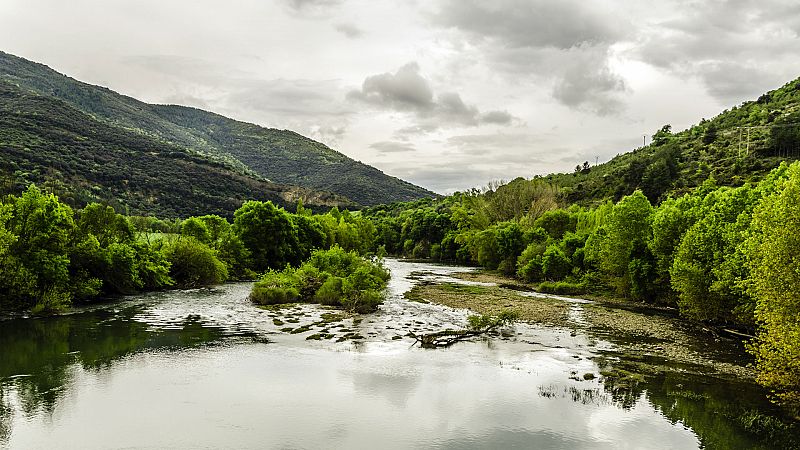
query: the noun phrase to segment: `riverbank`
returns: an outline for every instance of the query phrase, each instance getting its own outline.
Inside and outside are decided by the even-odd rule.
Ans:
[[[564,328],[610,342],[614,345],[614,350],[606,353],[625,362],[627,366],[635,365],[638,372],[653,373],[675,370],[706,375],[711,374],[753,381],[757,375],[751,365],[752,359],[745,351],[741,341],[720,336],[708,329],[677,318],[667,310],[648,308],[614,299],[582,298],[549,295],[535,292],[532,286],[486,271],[453,273],[454,278],[478,284],[464,285],[449,283],[425,283],[416,286],[405,295],[410,301],[425,301],[455,308],[465,308],[480,314],[496,314],[505,309],[519,313],[520,320],[531,324]]]

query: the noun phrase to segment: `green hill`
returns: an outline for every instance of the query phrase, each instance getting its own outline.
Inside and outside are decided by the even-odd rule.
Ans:
[[[353,206],[349,200],[333,194],[277,184],[243,174],[221,161],[214,161],[175,145],[101,122],[59,100],[27,91],[0,80],[0,191],[7,193],[19,192],[32,182],[46,187],[71,206],[82,206],[89,202],[98,201],[110,204],[118,210],[131,214],[154,215],[161,217],[182,217],[211,213],[229,217],[247,199],[269,200],[292,209],[298,198],[313,207]]]
[[[436,196],[432,192],[386,174],[375,168],[353,160],[325,145],[290,131],[266,128],[234,120],[212,113],[192,108],[169,105],[151,105],[101,87],[80,82],[57,72],[44,65],[32,62],[0,51],[0,79],[24,89],[62,101],[103,123],[198,153],[208,159],[219,162],[242,174],[265,178],[276,183],[289,184],[331,192],[348,198],[361,205],[368,205]]]
[[[712,175],[718,185],[738,186],[748,181],[757,181],[782,161],[800,159],[800,78],[751,101],[725,111],[710,120],[704,120],[689,129],[673,134],[668,125],[656,132],[650,145],[617,156],[608,162],[592,167],[581,168],[570,174],[552,174],[544,178],[564,188],[567,200],[571,203],[590,204],[609,199],[617,200],[639,188],[654,202],[673,194],[681,194],[699,185]]]

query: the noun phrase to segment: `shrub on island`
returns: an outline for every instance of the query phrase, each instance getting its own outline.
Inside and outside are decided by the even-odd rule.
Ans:
[[[254,286],[249,298],[254,302],[261,305],[272,305],[297,302],[316,303],[343,308],[350,311],[362,313],[375,311],[383,301],[383,291],[389,279],[389,273],[381,264],[361,257],[355,252],[348,252],[337,246],[327,250],[318,250],[312,253],[311,257],[297,269],[289,267],[281,271],[270,270]]]

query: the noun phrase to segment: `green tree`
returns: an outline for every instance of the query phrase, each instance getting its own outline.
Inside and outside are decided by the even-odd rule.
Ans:
[[[197,217],[192,217],[185,220],[181,223],[181,235],[187,237],[191,237],[202,243],[207,244],[212,243],[215,239],[212,240],[212,236],[205,221]]]
[[[216,253],[213,249],[191,237],[182,237],[165,245],[164,254],[170,263],[170,275],[175,281],[177,285],[183,288],[191,288],[222,283],[228,279],[227,266],[217,258]]]
[[[629,269],[633,249],[636,245],[645,244],[649,241],[651,234],[651,226],[653,209],[649,201],[642,192],[637,190],[632,194],[625,197],[613,207],[604,226],[604,238],[598,241],[600,246],[599,259],[599,266],[608,278],[609,282],[616,288],[618,294],[628,296],[631,292],[631,281]]]
[[[95,236],[102,247],[106,247],[113,243],[132,242],[135,238],[135,229],[128,217],[116,213],[113,207],[96,203],[91,203],[78,213],[77,228],[78,234],[84,236],[91,235]]]
[[[750,349],[756,357],[756,364],[759,371],[759,381],[777,394],[778,398],[791,407],[796,414],[800,413],[800,321],[800,256],[800,202],[800,164],[796,163],[789,168],[788,179],[777,193],[765,197],[754,211],[750,237],[745,246],[750,268],[749,290],[756,299],[755,317],[760,329],[757,337]]]
[[[558,281],[570,274],[571,270],[571,261],[559,246],[554,244],[548,247],[543,254],[541,266],[543,275],[548,279]]]
[[[534,223],[534,226],[543,228],[553,239],[559,240],[568,232],[572,232],[576,231],[577,222],[577,218],[572,216],[568,211],[561,209],[557,209],[543,213]]]
[[[670,274],[672,287],[678,294],[678,304],[683,315],[699,320],[733,321],[740,325],[752,325],[754,301],[742,288],[742,281],[747,278],[747,267],[740,244],[745,238],[753,209],[760,199],[760,191],[748,185],[736,189],[720,188],[707,193],[695,214],[700,217],[685,233],[676,251]]]
[[[5,214],[5,235],[6,255],[13,255],[6,264],[10,265],[12,271],[3,274],[5,279],[0,289],[0,304],[15,304],[22,308],[32,308],[36,311],[57,310],[69,306],[71,299],[69,280],[69,268],[68,245],[75,228],[72,209],[58,200],[53,194],[45,194],[32,184],[20,197],[10,197]]]
[[[254,270],[261,272],[271,268],[282,268],[289,264],[298,264],[297,250],[299,246],[297,228],[292,222],[290,216],[281,208],[277,208],[271,202],[247,201],[235,212],[233,229],[250,252]]]

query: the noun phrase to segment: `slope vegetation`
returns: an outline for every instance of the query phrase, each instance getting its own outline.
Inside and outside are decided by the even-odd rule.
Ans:
[[[353,160],[325,145],[290,131],[267,128],[241,122],[202,110],[180,106],[148,104],[105,88],[80,82],[57,72],[44,65],[32,62],[0,51],[0,79],[42,95],[59,99],[102,122],[181,147],[203,155],[210,160],[222,162],[241,173],[265,178],[277,183],[292,184],[317,190],[329,191],[346,197],[361,205],[369,205],[436,196],[432,192],[386,174],[375,168]]]
[[[48,187],[69,205],[80,206],[95,201],[107,203],[131,214],[154,215],[162,217],[181,217],[211,213],[229,217],[247,199],[270,200],[279,205],[293,206],[298,198],[313,206],[324,207],[353,205],[348,200],[333,194],[277,184],[243,174],[221,161],[214,161],[175,145],[98,121],[62,101],[30,92],[0,81],[0,186],[5,193],[19,192],[31,182]]]
[[[703,119],[700,123],[675,134],[668,125],[654,134],[651,144],[617,156],[608,162],[593,167],[577,168],[573,174],[549,174],[546,179],[564,188],[568,201],[583,204],[590,204],[609,199],[618,200],[640,188],[653,203],[672,195],[682,194],[701,184],[711,175],[719,185],[739,186],[748,181],[758,181],[782,162],[800,159],[800,78],[751,101],[725,111],[710,120]]]

